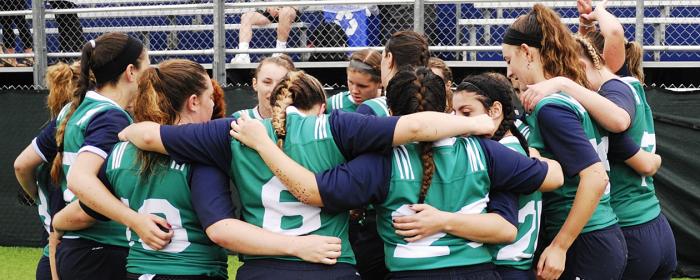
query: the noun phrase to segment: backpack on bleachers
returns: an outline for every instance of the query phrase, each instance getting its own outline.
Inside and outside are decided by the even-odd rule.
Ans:
[[[311,47],[348,47],[348,40],[346,34],[342,27],[333,22],[329,22],[321,21],[321,22],[312,33],[309,39],[308,46]],[[338,53],[312,53],[308,61],[347,61],[347,56],[343,51]]]

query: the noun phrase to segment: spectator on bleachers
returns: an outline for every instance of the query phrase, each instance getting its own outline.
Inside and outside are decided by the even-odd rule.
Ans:
[[[85,41],[81,24],[78,17],[77,13],[73,13],[69,14],[56,14],[55,19],[58,26],[60,48],[61,52],[80,52],[83,44]],[[77,7],[76,4],[71,1],[59,0],[52,0],[48,2],[50,3],[52,9],[73,9]]]
[[[275,48],[281,50],[286,48],[287,42],[291,29],[292,23],[296,21],[302,9],[300,6],[290,6],[286,7],[267,7],[263,9],[245,13],[241,18],[241,26],[239,32],[239,50],[248,50],[252,37],[252,27],[274,23],[278,23],[276,44]],[[232,59],[231,63],[250,63],[250,55],[246,53],[242,53],[237,55]],[[249,2],[261,2],[258,0],[252,0]],[[282,53],[276,53],[272,56],[278,56]]]
[[[32,35],[27,25],[28,24],[22,15],[19,16],[4,16],[0,17],[0,24],[2,25],[3,39],[3,48],[2,53],[13,54],[15,53],[15,38],[13,26],[18,29],[20,38],[22,42],[25,53],[33,53],[32,44]],[[27,9],[27,2],[22,0],[4,0],[0,2],[0,11],[14,11]],[[6,59],[0,59],[3,66],[29,66],[33,65],[33,60],[30,58],[23,58],[19,59],[11,58]]]

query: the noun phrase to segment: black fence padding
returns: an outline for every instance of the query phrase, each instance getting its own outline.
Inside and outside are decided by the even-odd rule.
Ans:
[[[696,277],[700,276],[700,212],[698,208],[700,201],[700,160],[700,92],[687,93],[676,93],[659,89],[647,89],[647,98],[655,114],[655,123],[657,143],[657,151],[663,158],[662,168],[655,177],[655,186],[664,212],[671,224],[676,238],[679,262],[678,275]],[[46,91],[0,91],[0,119],[2,136],[0,140],[0,205],[0,246],[40,246],[42,242],[42,229],[35,207],[21,205],[18,195],[20,188],[14,176],[13,162],[16,157],[31,141],[49,117],[45,105]],[[250,87],[225,89],[229,115],[237,110],[254,107],[257,103],[257,97]],[[330,91],[329,96],[338,91]]]
[[[676,240],[679,265],[677,271],[680,276],[700,277],[700,207],[700,174],[700,121],[700,91],[692,92],[676,93],[660,89],[647,89],[647,99],[654,113],[657,148],[657,153],[662,156],[663,161],[661,169],[654,177],[656,193],[661,202],[662,210],[670,222]]]
[[[40,128],[48,119],[48,112],[45,105],[46,93],[33,91],[0,91],[0,148],[0,197],[0,246],[40,246],[42,242],[42,234],[43,228],[40,223],[36,207],[22,205],[18,199],[21,188],[15,178],[13,165],[14,160],[39,132]]]

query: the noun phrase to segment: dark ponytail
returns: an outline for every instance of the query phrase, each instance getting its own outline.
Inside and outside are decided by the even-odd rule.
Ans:
[[[411,66],[415,67],[422,66],[428,66],[430,55],[428,47],[428,42],[425,36],[419,33],[412,31],[401,31],[393,34],[386,44],[385,48],[385,52],[392,53],[394,65],[398,70],[405,66]]]
[[[127,65],[132,64],[138,69],[139,66],[145,52],[142,44],[136,40],[123,33],[106,33],[93,40],[84,44],[81,52],[80,73],[76,90],[73,94],[70,107],[57,126],[56,134],[57,154],[53,160],[50,174],[53,183],[58,184],[62,175],[62,166],[64,146],[64,138],[66,126],[68,121],[85,98],[87,92],[94,88],[99,88],[108,84],[115,85],[119,80]],[[139,52],[137,57],[130,61],[124,61],[124,58],[134,56],[127,52],[127,50],[137,50]],[[122,65],[127,62],[126,66],[120,69],[114,67]],[[95,75],[96,81],[91,79],[91,75]]]
[[[512,101],[513,88],[509,80],[501,74],[495,73],[486,73],[467,77],[457,86],[455,94],[459,94],[463,92],[472,92],[476,94],[477,98],[488,111],[494,104],[497,101],[502,104],[503,119],[500,124],[492,139],[498,141],[502,139],[509,130],[519,141],[525,152],[529,157],[529,147],[526,139],[518,129],[515,124],[515,108]]]
[[[446,105],[446,95],[444,81],[427,67],[420,67],[416,68],[408,67],[403,67],[391,80],[388,84],[387,89],[387,105],[394,115],[403,115],[425,111],[432,111],[445,112],[447,108]],[[435,166],[433,158],[433,146],[432,142],[420,142],[421,157],[421,161],[423,168],[423,176],[420,190],[418,203],[423,203],[432,182],[432,177],[435,170]]]

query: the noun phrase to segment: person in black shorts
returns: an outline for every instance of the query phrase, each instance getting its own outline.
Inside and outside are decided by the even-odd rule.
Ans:
[[[276,49],[285,49],[291,28],[292,23],[298,19],[299,11],[297,7],[268,7],[263,10],[252,11],[244,14],[241,18],[241,25],[239,35],[239,44],[238,48],[241,50],[247,50],[252,37],[252,27],[274,23],[278,23],[277,34]],[[250,55],[246,53],[237,54],[230,63],[250,63]],[[281,53],[276,53],[272,56],[279,56]]]

